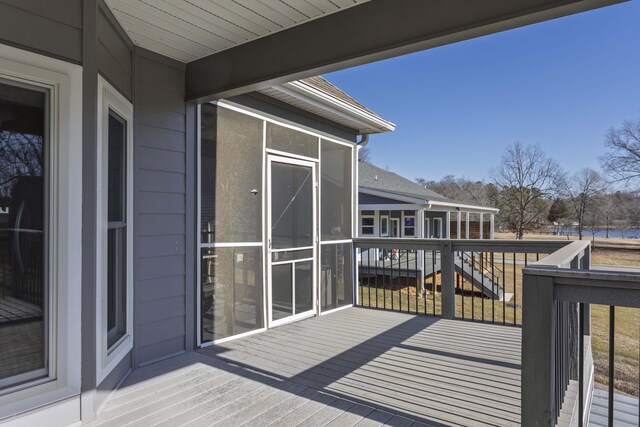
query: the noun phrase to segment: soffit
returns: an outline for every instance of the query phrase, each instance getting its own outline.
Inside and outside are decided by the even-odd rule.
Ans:
[[[187,63],[204,57],[349,8],[364,3],[369,0],[105,0],[112,12],[135,44],[165,56]]]

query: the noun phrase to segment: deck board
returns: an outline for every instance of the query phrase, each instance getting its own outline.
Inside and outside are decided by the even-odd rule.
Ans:
[[[362,308],[351,308],[322,317],[309,319],[163,361],[134,371],[110,400],[92,425],[231,426],[396,426],[490,425],[501,426],[520,425],[520,328],[449,320]]]

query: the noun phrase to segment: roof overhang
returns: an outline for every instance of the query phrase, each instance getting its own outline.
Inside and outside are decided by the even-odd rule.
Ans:
[[[369,134],[393,131],[396,125],[370,112],[346,102],[322,91],[302,81],[293,81],[259,91],[264,94],[335,122],[357,131],[361,134]]]
[[[391,192],[368,188],[360,186],[358,192],[381,197],[397,201],[403,203],[396,205],[383,205],[386,206],[397,206],[393,209],[403,210],[402,206],[411,206],[420,209],[425,209],[430,210],[441,209],[450,211],[461,210],[476,213],[498,213],[500,209],[470,204],[462,202],[434,200],[416,198]],[[359,204],[359,210],[376,210],[379,204]]]
[[[269,88],[293,81],[371,62],[440,46],[618,3],[626,0],[337,0],[328,1],[284,0],[268,2],[189,0],[105,0],[115,16],[136,45],[187,63],[185,87],[187,100],[201,103]]]

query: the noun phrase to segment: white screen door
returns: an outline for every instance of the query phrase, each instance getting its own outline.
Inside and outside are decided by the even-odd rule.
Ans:
[[[269,267],[268,282],[268,314],[269,326],[273,326],[315,314],[316,306],[316,269],[315,265],[316,241],[316,204],[315,163],[307,161],[269,155],[268,162],[269,191],[268,198],[268,240],[267,263]]]

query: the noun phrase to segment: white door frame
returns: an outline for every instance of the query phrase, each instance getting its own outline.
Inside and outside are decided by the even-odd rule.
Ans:
[[[398,238],[400,237],[402,233],[401,229],[400,218],[390,218],[389,221],[390,226],[389,231],[389,236]],[[393,234],[394,226],[395,226],[397,231],[395,237]]]
[[[267,214],[267,250],[265,251],[266,257],[267,272],[266,279],[267,287],[266,291],[267,305],[267,327],[269,328],[299,320],[317,315],[319,307],[318,298],[317,256],[318,252],[317,219],[317,187],[316,172],[317,162],[275,155],[267,154],[267,204],[266,208]],[[312,249],[312,258],[308,258],[287,262],[272,262],[272,253],[279,250],[272,250],[272,225],[271,206],[272,202],[271,171],[273,163],[279,163],[291,165],[307,167],[311,168],[312,180],[312,220],[313,222],[312,227],[313,233],[312,242],[312,246],[292,249],[287,250],[305,250]],[[296,262],[307,262],[312,261],[312,280],[313,284],[312,297],[312,309],[302,313],[295,313],[295,267],[293,271],[292,294],[292,304],[294,314],[283,319],[273,320],[272,315],[272,265],[289,264],[293,266]]]

